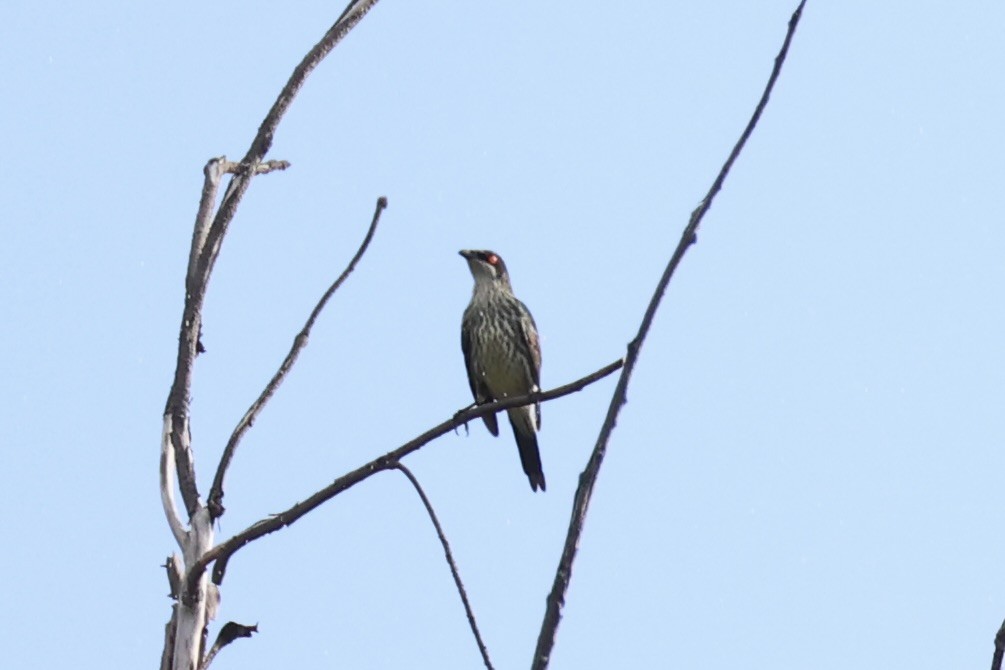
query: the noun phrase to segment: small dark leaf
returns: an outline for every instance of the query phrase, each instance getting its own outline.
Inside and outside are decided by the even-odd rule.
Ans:
[[[220,631],[213,647],[221,648],[241,637],[251,637],[254,633],[258,632],[257,624],[249,626],[241,624],[232,621],[225,624]]]

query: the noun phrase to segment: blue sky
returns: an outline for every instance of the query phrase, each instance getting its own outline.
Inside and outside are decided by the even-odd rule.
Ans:
[[[1003,156],[1002,3],[810,2],[775,95],[670,288],[645,348],[596,490],[551,667],[943,668],[985,666],[1005,611],[1003,453]],[[417,435],[470,401],[459,344],[459,323],[472,283],[458,248],[493,248],[506,258],[517,293],[534,313],[542,337],[544,386],[563,384],[621,356],[680,231],[743,127],[763,86],[795,2],[646,3],[411,3],[383,1],[312,76],[280,128],[270,157],[291,161],[292,169],[255,180],[233,224],[211,284],[193,395],[193,435],[203,493],[230,431],[281,360],[313,305],[357,247],[379,195],[391,202],[368,255],[319,321],[299,364],[244,441],[230,472],[220,538],[305,497],[332,479]],[[4,153],[0,174],[7,251],[2,269],[5,367],[0,409],[8,430],[1,479],[7,605],[0,640],[10,667],[148,667],[157,662],[170,605],[161,562],[175,547],[160,509],[156,474],[161,416],[173,369],[185,265],[204,163],[212,156],[240,157],[289,72],[343,8],[331,3],[38,3],[13,0],[0,9]],[[371,478],[296,525],[246,548],[230,562],[219,620],[259,624],[261,634],[224,650],[214,668],[478,667],[479,658],[429,520],[404,477],[390,472]],[[493,440],[480,424],[437,441],[407,460],[441,515],[496,668],[528,666],[575,490],[614,385],[613,379],[543,407],[542,455],[549,491],[531,494],[509,434]]]

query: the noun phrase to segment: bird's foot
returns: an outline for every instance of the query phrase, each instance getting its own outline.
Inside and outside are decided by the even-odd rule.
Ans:
[[[469,435],[468,422],[461,419],[462,415],[477,406],[477,402],[463,408],[455,413],[453,420],[455,423],[454,431],[457,435],[457,429],[462,425],[465,427],[465,436]]]

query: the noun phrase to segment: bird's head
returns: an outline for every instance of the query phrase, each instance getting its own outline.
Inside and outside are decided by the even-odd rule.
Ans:
[[[509,286],[509,278],[505,263],[499,255],[489,250],[462,250],[458,253],[467,260],[471,272],[477,285],[491,285],[497,282]]]

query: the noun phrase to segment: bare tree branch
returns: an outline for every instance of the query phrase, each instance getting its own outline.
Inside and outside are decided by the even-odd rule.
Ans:
[[[310,333],[318,317],[332,296],[351,274],[367,249],[375,233],[382,213],[387,206],[387,198],[382,196],[378,198],[369,228],[360,246],[341,274],[322,296],[312,311],[304,326],[294,339],[292,346],[285,359],[259,396],[251,405],[234,430],[221,457],[209,496],[208,502],[211,518],[219,518],[225,511],[222,501],[224,495],[223,486],[225,475],[240,441],[292,368],[301,352],[308,342]]]
[[[200,274],[208,277],[217,258],[220,246],[239,203],[247,189],[258,165],[271,147],[278,125],[308,76],[379,0],[353,0],[322,38],[305,56],[296,67],[262,123],[256,136],[230,182],[209,231],[204,252],[199,261]]]
[[[494,670],[487,649],[481,637],[475,617],[462,582],[448,542],[432,506],[422,487],[411,471],[400,462],[393,466],[402,472],[409,480],[420,497],[433,524],[444,551],[446,559],[462,601],[469,623],[484,664],[488,670]]]
[[[170,461],[176,465],[179,486],[189,519],[193,516],[197,508],[199,498],[191,449],[188,410],[194,361],[201,348],[199,340],[201,329],[201,300],[208,277],[199,277],[198,262],[202,255],[211,224],[211,219],[221,178],[225,172],[226,158],[212,158],[204,168],[204,183],[192,239],[186,278],[186,291],[174,379],[170,390],[165,409],[165,423],[162,438],[162,450],[171,448]],[[165,481],[162,476],[162,501],[173,497],[173,489],[165,491]],[[169,515],[169,524],[174,513],[173,508]],[[173,526],[176,539],[178,534]]]
[[[176,614],[178,607],[177,602],[172,608],[172,616],[165,625],[165,635],[160,666],[160,670],[172,670],[173,666],[173,655],[175,644],[175,635],[177,623]]]
[[[642,345],[670,280],[688,248],[696,242],[696,233],[701,221],[721,187],[732,166],[757,124],[777,80],[800,19],[806,0],[801,0],[790,19],[786,35],[765,88],[752,116],[705,197],[693,212],[680,240],[657,285],[643,318],[636,336],[628,345],[628,354],[595,446],[576,491],[568,533],[551,591],[546,602],[546,610],[532,664],[533,670],[542,670],[548,666],[564,604],[565,594],[571,579],[573,564],[596,480],[606,452],[607,445],[621,408],[625,404],[628,384]]]
[[[1002,667],[1003,657],[1005,657],[1005,622],[1004,620],[994,639],[994,651],[992,663],[992,670],[1001,670]]]
[[[224,625],[219,632],[217,638],[212,647],[203,660],[199,670],[207,670],[221,649],[239,638],[250,638],[253,634],[258,632],[257,624],[248,626],[231,621]]]
[[[335,480],[329,485],[282,512],[261,520],[204,553],[198,561],[192,565],[186,576],[186,589],[194,589],[209,564],[215,562],[212,579],[217,585],[222,582],[228,561],[233,554],[252,541],[288,526],[337,495],[376,473],[393,468],[403,458],[440,436],[484,415],[536,402],[544,402],[576,392],[616,371],[625,363],[620,359],[578,380],[545,392],[538,392],[468,408],[457,413],[451,418],[432,428],[398,448],[373,460]]]
[[[179,606],[178,602],[183,586],[184,577],[182,573],[181,561],[177,555],[167,556],[164,566],[169,585],[169,596],[176,602],[172,607],[172,613],[165,627],[165,639],[161,662],[161,670],[170,670],[173,666],[173,657],[176,637],[177,623],[177,617]]]
[[[174,599],[178,599],[182,591],[184,577],[182,571],[181,559],[175,554],[168,556],[164,565],[169,585],[169,596]]]
[[[166,404],[165,415],[171,417],[170,440],[175,452],[180,490],[189,518],[195,514],[200,504],[191,449],[189,418],[189,402],[194,361],[199,351],[203,304],[210,277],[228,227],[253,176],[261,172],[260,163],[271,146],[276,128],[309,74],[363,17],[378,0],[352,0],[334,24],[296,67],[267,115],[243,160],[235,168],[223,158],[211,160],[205,170],[206,179],[196,221],[186,280],[186,295],[180,332],[175,376]],[[216,214],[210,222],[220,179],[225,171],[233,174]]]
[[[259,163],[255,167],[255,175],[263,175],[275,171],[284,171],[290,167],[290,162],[283,160],[270,160]],[[241,163],[230,161],[226,161],[224,168],[227,174],[236,174],[240,171],[242,167]]]
[[[219,599],[218,589],[209,583],[202,558],[214,545],[214,531],[209,509],[200,502],[191,447],[189,409],[194,363],[197,355],[203,350],[201,342],[202,310],[211,275],[229,225],[254,175],[287,168],[286,161],[262,161],[271,146],[276,128],[309,74],[374,5],[378,0],[352,0],[335,23],[295,69],[261,125],[245,157],[238,164],[221,157],[210,160],[204,171],[205,181],[194,228],[185,284],[186,290],[180,329],[176,367],[165,408],[162,441],[162,469],[174,461],[180,489],[188,516],[188,530],[183,529],[174,503],[173,483],[164,471],[161,476],[162,500],[172,533],[181,546],[186,572],[164,641],[173,648],[164,650],[161,663],[190,670],[200,667],[204,658],[208,621],[214,618]],[[233,175],[219,205],[214,211],[219,185],[224,173]]]
[[[162,505],[170,528],[179,548],[184,548],[186,541],[187,533],[178,514],[174,496],[174,476],[176,468],[175,457],[176,450],[171,444],[171,416],[165,416],[162,434],[162,441],[159,470]]]
[[[233,174],[235,164],[224,156],[209,160],[204,168],[204,184],[196,219],[195,227],[190,252],[186,278],[188,283],[187,288],[194,287],[199,280],[196,271],[199,259],[202,255],[207,235],[211,224],[220,182],[224,174]]]

